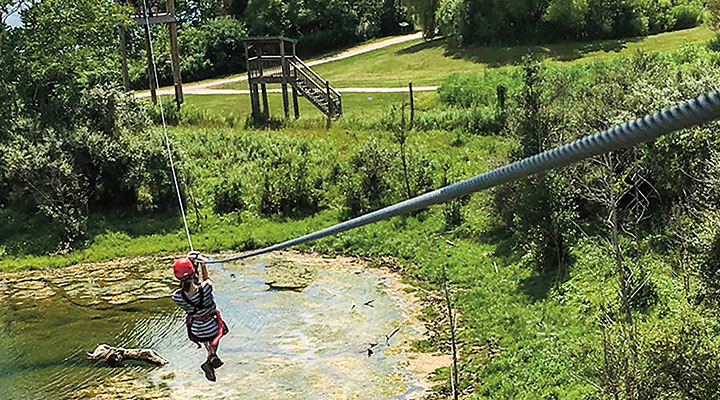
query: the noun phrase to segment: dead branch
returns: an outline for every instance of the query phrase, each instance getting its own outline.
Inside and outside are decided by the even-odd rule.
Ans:
[[[149,349],[126,349],[119,347],[112,347],[106,344],[99,344],[92,353],[86,353],[87,359],[106,363],[112,366],[118,365],[125,360],[132,360],[143,361],[160,366],[165,365],[169,362],[159,355],[155,350]]]

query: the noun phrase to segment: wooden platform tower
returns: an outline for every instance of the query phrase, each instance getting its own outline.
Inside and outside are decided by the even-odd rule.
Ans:
[[[281,84],[282,91],[283,106],[285,118],[289,118],[289,100],[288,85],[292,91],[294,115],[296,119],[300,116],[298,101],[298,97],[304,97],[327,117],[328,123],[342,114],[342,103],[340,93],[330,86],[329,82],[323,79],[296,55],[296,40],[283,37],[256,37],[243,39],[246,57],[252,114],[255,123],[262,114],[267,118],[270,114],[268,103],[266,85],[271,84]]]
[[[150,25],[161,24],[167,24],[169,32],[173,81],[176,102],[179,108],[183,101],[183,97],[177,39],[177,25],[175,5],[174,0],[165,0],[164,12],[157,12],[153,0],[117,0],[122,6],[131,5],[135,11],[132,19],[139,25],[143,27],[144,32],[150,93],[153,103],[157,105],[157,94],[156,79],[153,67],[153,55],[150,43]],[[122,75],[125,88],[129,90],[129,79],[127,65],[127,52],[126,48],[127,42],[125,27],[121,25],[119,29]]]

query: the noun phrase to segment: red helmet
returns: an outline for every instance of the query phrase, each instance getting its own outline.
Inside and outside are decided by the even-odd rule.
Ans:
[[[195,273],[195,270],[193,264],[190,259],[186,257],[183,257],[176,260],[173,265],[174,274],[177,279],[183,279]]]

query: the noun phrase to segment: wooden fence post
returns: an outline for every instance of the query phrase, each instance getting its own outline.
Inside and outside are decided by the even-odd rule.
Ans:
[[[443,265],[443,289],[447,307],[451,337],[451,348],[453,363],[451,370],[451,374],[450,378],[453,395],[454,400],[458,400],[458,378],[457,355],[455,331],[455,324],[452,311],[452,306],[447,281],[446,269]]]
[[[410,107],[410,127],[412,130],[414,118],[414,100],[412,82],[409,82],[409,87]]]
[[[123,84],[124,88],[128,91],[130,90],[129,77],[127,63],[127,53],[126,46],[127,42],[126,33],[125,29],[123,25],[118,25],[120,47],[121,59],[121,65]]]

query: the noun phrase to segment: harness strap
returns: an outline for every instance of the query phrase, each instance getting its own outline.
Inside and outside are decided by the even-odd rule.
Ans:
[[[198,304],[192,303],[184,290],[180,290],[182,298],[189,304],[194,307],[192,314],[193,314],[197,313],[199,309],[203,308],[204,300],[204,293],[203,288],[201,283],[198,287],[199,293],[199,302]]]
[[[217,347],[222,336],[226,333],[225,330],[226,325],[222,319],[220,312],[216,309],[217,322],[218,326],[218,332],[216,336],[213,340],[211,344],[213,345],[211,346]]]
[[[215,308],[215,312],[205,316],[193,317],[188,314],[185,322],[189,339],[199,347],[201,345],[195,340],[195,336],[191,333],[191,325],[194,320],[204,321],[212,318],[216,319],[218,327],[218,332],[211,342],[212,346],[217,346],[221,337],[228,333],[228,330],[213,300],[211,307]],[[199,303],[197,304],[192,302],[187,295],[182,289],[180,290],[182,298],[194,308],[192,314],[197,313],[200,309],[204,308],[204,293],[202,284],[198,287],[199,293]]]

